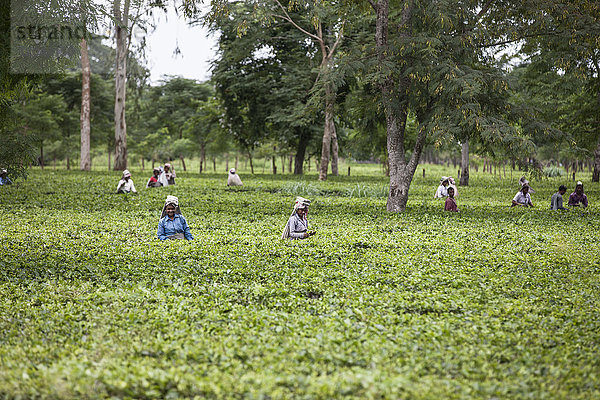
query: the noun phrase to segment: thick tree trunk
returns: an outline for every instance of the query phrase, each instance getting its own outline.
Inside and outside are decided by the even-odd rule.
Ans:
[[[125,109],[126,93],[126,76],[128,45],[127,46],[128,34],[128,20],[130,0],[124,0],[124,8],[122,13],[120,7],[121,0],[115,0],[114,9],[114,13],[116,24],[116,56],[115,79],[115,159],[114,170],[123,170],[127,168],[127,154],[126,131]]]
[[[461,146],[461,165],[460,180],[459,184],[462,186],[468,186],[469,182],[469,143],[468,139],[464,140]]]
[[[287,173],[292,173],[292,169],[293,161],[294,157],[291,155],[289,155],[288,158],[288,170],[289,172]]]
[[[405,157],[404,137],[406,122],[408,114],[406,102],[402,101],[407,89],[407,81],[396,82],[392,76],[386,75],[379,83],[386,120],[387,143],[390,183],[387,207],[388,212],[400,212],[405,210],[408,198],[408,191],[425,142],[425,130],[420,130],[410,160],[407,164]],[[389,0],[380,0],[373,2],[376,13],[376,33],[375,37],[379,64],[382,68],[387,62],[388,46],[387,38],[388,30]],[[408,21],[413,6],[408,3],[402,11],[401,20]]]
[[[91,171],[90,141],[91,125],[90,121],[91,99],[91,87],[90,83],[91,73],[90,63],[88,53],[88,47],[86,39],[84,38],[80,42],[81,52],[82,76],[82,97],[80,123],[81,144],[80,157],[80,169],[84,171]]]
[[[303,130],[299,138],[298,145],[296,150],[294,170],[294,174],[299,175],[303,175],[303,168],[306,151],[307,146],[310,140],[310,134],[307,130]]]
[[[592,179],[592,182],[599,182],[600,180],[600,137],[599,137],[597,146],[594,153],[594,167]]]

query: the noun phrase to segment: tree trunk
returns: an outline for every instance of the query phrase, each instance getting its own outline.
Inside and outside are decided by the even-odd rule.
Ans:
[[[226,171],[229,171],[230,167],[229,169],[229,153],[227,153],[225,154],[226,162]]]
[[[289,172],[287,173],[292,173],[293,158],[295,158],[291,155],[289,155],[288,158],[288,170]]]
[[[214,157],[212,158],[213,164],[213,172],[216,172],[216,158]]]
[[[592,182],[599,182],[600,180],[600,137],[599,137],[597,146],[594,153],[594,168],[592,178]]]
[[[336,130],[334,122],[332,118],[331,125],[331,151],[332,155],[331,162],[332,176],[339,176],[338,166],[339,162],[338,155],[338,144]]]
[[[205,158],[205,145],[206,144],[202,143],[200,145],[200,158],[199,167],[199,171],[200,175],[203,171],[203,169]]]
[[[285,157],[283,154],[281,157],[282,166],[281,173],[284,174],[285,174]]]
[[[182,167],[184,172],[186,172],[187,171],[185,161],[183,156],[181,157],[180,158],[180,159],[182,163]]]
[[[405,210],[408,198],[408,191],[425,142],[425,130],[419,131],[413,152],[410,160],[407,164],[405,157],[404,137],[406,122],[408,114],[406,103],[403,98],[408,82],[404,81],[396,82],[391,75],[382,76],[378,86],[380,90],[386,119],[387,145],[390,181],[389,193],[387,203],[387,211],[392,212],[400,212]],[[387,39],[389,18],[389,0],[380,0],[373,2],[376,13],[376,33],[375,37],[377,50],[378,63],[381,68],[388,62],[388,43]],[[408,21],[413,6],[409,2],[402,11],[401,19]]]
[[[81,144],[80,159],[80,169],[84,171],[91,171],[90,141],[91,125],[90,121],[91,99],[91,87],[90,83],[91,73],[90,63],[88,53],[88,47],[86,39],[84,38],[80,42],[81,52],[82,76],[82,97],[80,123]]]
[[[141,166],[143,172],[145,168],[145,162],[144,157],[141,157]]]
[[[306,151],[306,149],[310,139],[310,133],[306,130],[302,130],[299,139],[295,157],[294,174],[299,175],[303,175],[303,168]]]
[[[464,140],[461,146],[461,161],[460,180],[459,184],[462,186],[468,186],[469,182],[469,143],[468,139]]]
[[[40,166],[43,171],[44,168],[44,154],[43,141],[40,141]]]
[[[324,131],[322,145],[321,158],[319,176],[319,180],[326,180],[328,171],[330,154],[331,150],[331,145],[333,133],[333,128],[335,130],[334,119],[335,92],[331,84],[327,84],[325,90],[326,91],[325,98],[325,116]]]
[[[237,154],[236,153],[235,162],[235,167],[234,167],[237,171],[238,167],[239,159],[239,155]]]
[[[251,170],[251,174],[254,175],[254,168],[253,164],[252,155],[250,151],[248,149],[248,157],[250,165]]]
[[[276,148],[276,146],[274,146],[273,149],[274,152],[271,158],[272,164],[272,171],[275,176],[277,173],[276,158],[275,154]]]
[[[114,9],[116,36],[116,55],[115,78],[115,159],[114,170],[122,170],[127,169],[127,154],[126,131],[125,109],[126,95],[126,76],[128,45],[127,41],[128,37],[128,20],[130,0],[124,0],[124,8],[122,13],[120,7],[121,0],[115,0]]]
[[[66,169],[69,170],[70,170],[70,159],[68,155],[66,157]]]
[[[108,149],[108,169],[110,172],[111,168],[111,147],[109,142]]]

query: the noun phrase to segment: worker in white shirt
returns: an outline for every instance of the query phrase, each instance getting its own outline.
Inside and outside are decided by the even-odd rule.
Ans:
[[[117,193],[129,193],[131,192],[136,193],[136,190],[133,182],[131,178],[131,174],[128,170],[124,170],[122,178],[119,182],[117,188]]]

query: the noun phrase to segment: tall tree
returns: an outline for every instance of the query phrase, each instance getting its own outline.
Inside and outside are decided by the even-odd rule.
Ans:
[[[114,5],[113,9],[115,25],[116,49],[115,78],[115,151],[114,170],[123,170],[127,168],[127,138],[125,112],[126,90],[127,59],[129,44],[128,37],[130,0],[124,0],[122,8],[121,5],[121,0],[114,0]]]
[[[90,111],[91,105],[91,70],[88,52],[87,40],[84,37],[81,41],[81,54],[82,76],[82,89],[81,112],[80,124],[81,138],[80,165],[80,169],[86,171],[91,171],[91,158],[90,154],[91,138],[91,115]]]
[[[427,138],[439,135],[457,135],[461,132],[473,132],[484,142],[501,144],[512,149],[532,147],[528,137],[507,121],[509,110],[506,92],[507,86],[502,73],[495,65],[493,57],[485,57],[483,43],[489,36],[496,37],[500,34],[492,20],[505,16],[502,12],[503,4],[496,4],[491,1],[474,1],[463,3],[444,0],[418,2],[413,0],[368,0],[375,13],[375,37],[376,63],[372,67],[386,119],[387,142],[390,182],[387,210],[393,212],[403,211],[406,207],[409,188]],[[407,150],[405,131],[408,115],[413,113],[418,123],[417,134],[412,150]],[[489,16],[492,5],[498,13]]]

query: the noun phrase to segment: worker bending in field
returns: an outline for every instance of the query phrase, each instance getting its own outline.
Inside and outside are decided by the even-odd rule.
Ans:
[[[449,186],[448,191],[448,196],[445,201],[445,211],[459,212],[456,201],[455,202],[454,195],[454,188]]]
[[[511,207],[518,206],[529,207],[533,207],[530,194],[529,193],[529,189],[530,189],[529,185],[525,184],[526,185],[523,185],[521,189],[515,196],[512,201],[512,203]]]
[[[307,217],[310,201],[301,197],[297,197],[292,214],[287,222],[282,235],[282,239],[304,239],[315,234],[315,231],[309,232],[308,229],[308,222]]]
[[[578,181],[575,188],[575,191],[569,196],[568,205],[572,207],[578,207],[580,206],[584,208],[588,207],[588,201],[587,197],[584,193],[583,183],[580,181]]]
[[[153,168],[153,176],[149,178],[149,179],[146,186],[148,188],[157,187],[161,187],[162,185],[159,181],[159,177],[161,172],[159,168]]]
[[[179,239],[194,240],[186,220],[181,213],[177,197],[173,196],[167,196],[161,215],[159,222],[157,235],[159,240],[174,239]]]
[[[448,196],[448,192],[447,189],[449,185],[449,178],[445,176],[443,176],[440,180],[440,184],[436,191],[434,195],[434,198],[443,198]]]
[[[8,171],[5,169],[1,169],[0,172],[0,185],[8,185],[12,184],[12,182],[10,178],[8,176]]]
[[[239,176],[236,172],[235,168],[231,168],[228,175],[227,186],[242,186],[243,184]]]
[[[131,192],[136,193],[136,190],[133,182],[131,179],[131,174],[127,169],[123,171],[122,179],[119,182],[117,188],[117,193],[129,193]]]

